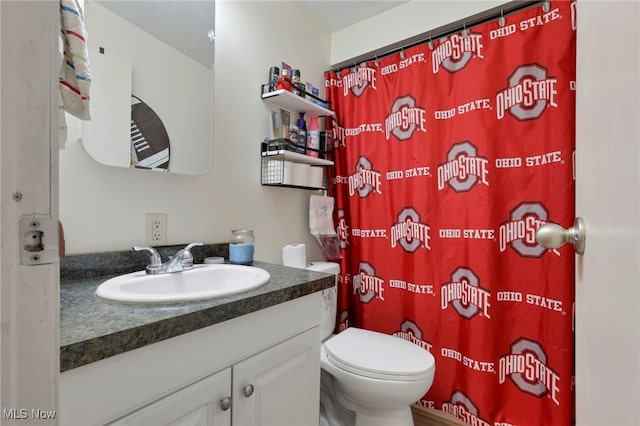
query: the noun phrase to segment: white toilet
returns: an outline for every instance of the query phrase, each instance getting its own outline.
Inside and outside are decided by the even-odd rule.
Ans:
[[[336,274],[336,286],[323,291],[323,316],[321,324],[322,337],[321,354],[322,381],[321,386],[321,425],[342,425],[354,422],[356,426],[414,426],[410,406],[427,392],[433,381],[435,370],[435,360],[429,352],[408,341],[385,334],[356,328],[349,328],[336,335],[332,335],[336,323],[337,287],[337,278],[340,268],[338,264],[329,262],[311,262],[307,269]]]

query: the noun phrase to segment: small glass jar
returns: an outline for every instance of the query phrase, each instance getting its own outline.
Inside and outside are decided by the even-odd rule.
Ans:
[[[232,230],[229,245],[229,260],[231,264],[251,265],[253,261],[255,237],[252,230],[242,229]]]

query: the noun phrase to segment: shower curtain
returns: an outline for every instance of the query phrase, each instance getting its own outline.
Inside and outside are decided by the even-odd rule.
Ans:
[[[471,425],[568,425],[574,420],[573,323],[574,299],[574,253],[571,244],[550,251],[536,242],[535,230],[549,221],[569,228],[574,221],[575,53],[575,2],[553,1],[548,9],[540,4],[499,19],[340,71],[326,73],[326,95],[337,116],[326,124],[333,132],[335,165],[331,179],[331,193],[336,199],[335,219],[342,252],[339,294],[339,329],[354,326],[387,333],[409,341],[432,352],[436,361],[434,384],[418,404],[444,411]]]

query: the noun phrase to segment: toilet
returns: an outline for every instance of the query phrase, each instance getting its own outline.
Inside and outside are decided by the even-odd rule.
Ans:
[[[336,275],[336,285],[323,291],[323,309],[321,323],[322,340],[321,349],[321,426],[347,425],[366,426],[414,426],[411,406],[428,391],[433,381],[435,370],[435,360],[429,352],[408,341],[387,334],[351,327],[337,334],[332,334],[335,326],[337,310],[337,279],[340,269],[338,263],[326,262],[311,262],[307,269]]]

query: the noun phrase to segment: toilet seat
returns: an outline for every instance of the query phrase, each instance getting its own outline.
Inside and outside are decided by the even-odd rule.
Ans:
[[[337,367],[354,374],[370,378],[386,380],[409,381],[423,380],[432,375],[435,364],[433,356],[427,351],[408,341],[390,335],[351,327],[325,341],[325,347],[328,360]]]

